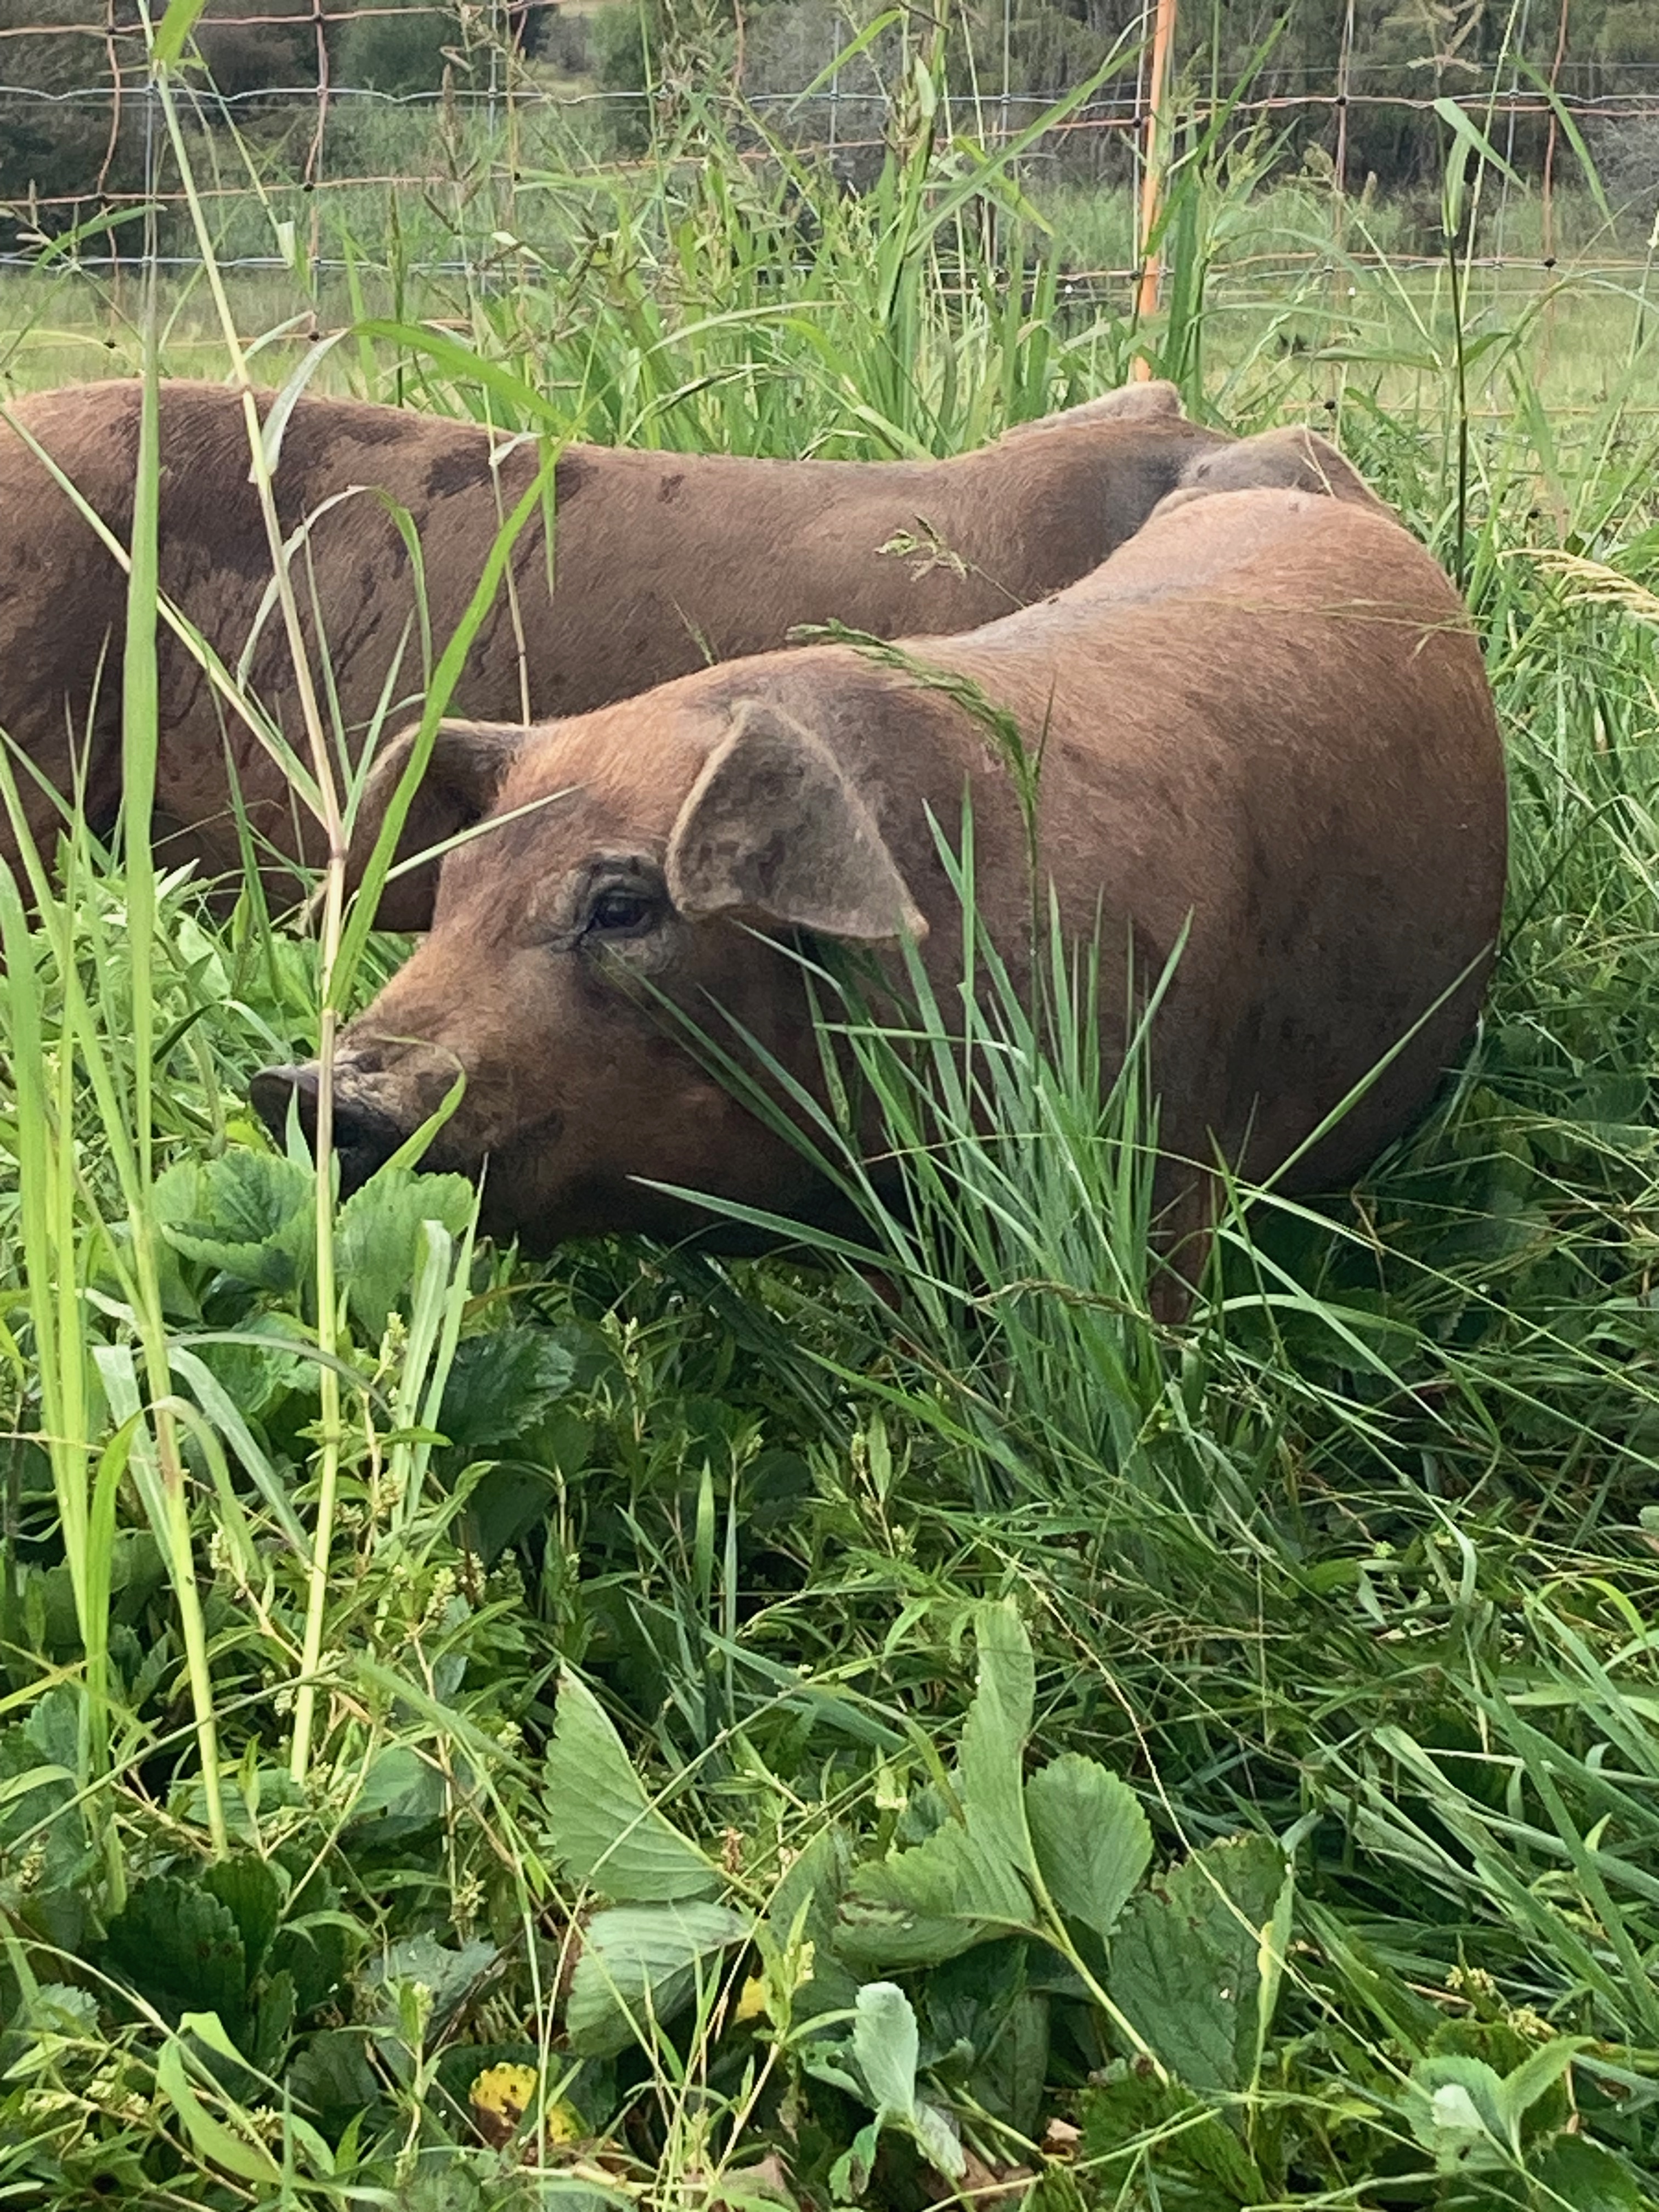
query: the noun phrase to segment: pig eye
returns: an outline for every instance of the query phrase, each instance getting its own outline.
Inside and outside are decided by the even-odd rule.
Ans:
[[[591,901],[586,930],[612,938],[641,934],[658,917],[661,902],[646,889],[615,884],[599,889]]]

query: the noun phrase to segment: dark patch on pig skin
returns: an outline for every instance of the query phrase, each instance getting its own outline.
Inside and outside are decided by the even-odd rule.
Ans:
[[[464,492],[482,480],[488,474],[488,453],[481,441],[478,447],[462,447],[437,455],[429,465],[425,480],[425,490],[429,496],[436,500]]]
[[[554,480],[555,503],[557,507],[566,507],[579,496],[589,483],[593,473],[592,463],[580,454],[568,448],[556,462]]]

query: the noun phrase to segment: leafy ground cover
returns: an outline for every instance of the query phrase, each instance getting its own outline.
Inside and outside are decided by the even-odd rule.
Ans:
[[[1651,303],[1594,279],[1474,307],[1459,263],[1370,322],[1318,276],[1219,345],[1209,308],[1239,185],[1199,146],[1176,180],[1166,308],[1150,331],[1066,316],[1007,173],[922,131],[862,201],[703,149],[613,198],[588,264],[471,295],[465,335],[365,314],[318,370],[363,390],[545,430],[749,451],[945,451],[1121,378],[1135,343],[1232,425],[1321,419],[1467,586],[1510,744],[1516,851],[1503,957],[1481,1038],[1427,1123],[1325,1209],[1241,1191],[1206,1297],[1178,1328],[1148,1311],[1136,1085],[1104,1098],[1062,981],[1042,1023],[1006,1001],[918,1063],[866,1031],[856,1045],[917,1161],[910,1213],[865,1212],[896,1310],[835,1254],[729,1264],[630,1243],[575,1249],[542,1269],[476,1243],[467,1187],[391,1167],[343,1206],[252,1125],[244,1081],[373,987],[396,945],[293,933],[247,893],[224,921],[154,866],[144,827],[145,656],[127,669],[134,818],[118,861],[70,836],[33,927],[6,884],[3,1364],[9,1404],[0,1645],[0,2189],[52,2206],[890,2205],[1639,2209],[1659,2197],[1659,1724],[1655,1035],[1659,1032],[1658,520]],[[1448,228],[1491,165],[1467,143],[1449,149]],[[974,1138],[962,1083],[996,1097],[995,1141]],[[814,252],[785,252],[807,195]]]

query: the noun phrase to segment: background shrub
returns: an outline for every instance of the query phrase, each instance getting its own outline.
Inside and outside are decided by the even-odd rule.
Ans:
[[[4,39],[0,58],[0,201],[61,200],[66,204],[40,210],[41,228],[55,233],[96,212],[105,196],[139,191],[143,182],[143,40],[97,0],[0,0],[0,29],[32,33]],[[83,27],[102,17],[103,30]]]
[[[460,27],[453,11],[425,0],[402,0],[390,12],[356,15],[339,30],[337,72],[340,83],[396,96],[405,96],[435,91],[441,86],[451,53],[461,46]]]
[[[226,99],[240,101],[265,90],[315,87],[319,76],[318,40],[308,0],[213,0],[197,25],[196,43],[217,93]]]

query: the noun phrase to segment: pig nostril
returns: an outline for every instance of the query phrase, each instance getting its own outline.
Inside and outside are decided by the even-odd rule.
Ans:
[[[349,1195],[392,1157],[407,1133],[386,1115],[359,1103],[337,1089],[332,1114],[332,1146],[339,1164],[341,1196]],[[286,1141],[290,1105],[297,1097],[301,1126],[308,1144],[315,1150],[317,1126],[318,1075],[314,1066],[271,1067],[255,1075],[249,1086],[250,1102],[279,1143]]]
[[[385,1115],[354,1107],[349,1101],[336,1097],[333,1117],[333,1145],[339,1163],[340,1195],[349,1196],[392,1157],[406,1134]]]
[[[249,1085],[249,1102],[278,1143],[285,1141],[290,1103],[298,1097],[301,1127],[308,1140],[314,1143],[318,1079],[313,1066],[283,1066],[263,1069],[253,1077]]]

